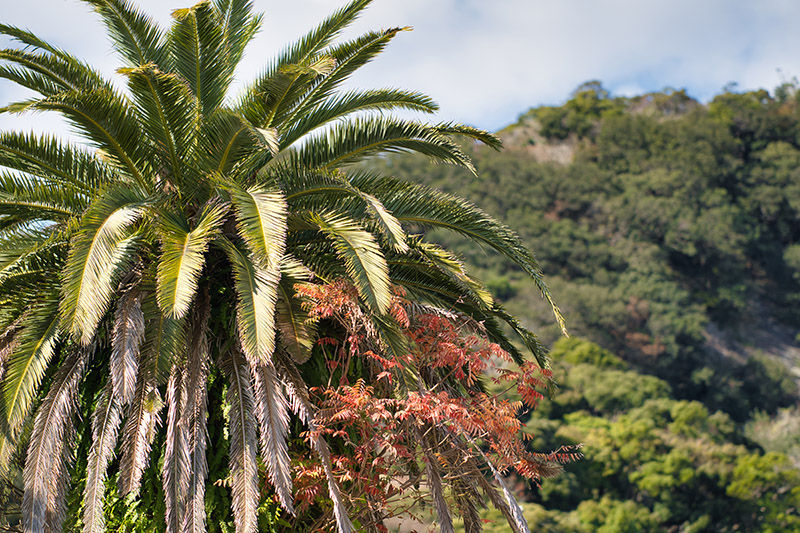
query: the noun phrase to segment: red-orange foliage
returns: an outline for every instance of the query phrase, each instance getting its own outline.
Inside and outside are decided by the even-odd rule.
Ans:
[[[529,435],[518,418],[522,410],[535,408],[552,374],[529,361],[517,366],[507,352],[484,336],[480,324],[454,313],[411,304],[397,288],[390,313],[408,339],[409,351],[397,355],[381,345],[367,314],[359,307],[356,289],[344,280],[326,284],[298,284],[297,291],[304,296],[310,316],[317,320],[332,320],[345,334],[320,338],[331,374],[328,384],[311,390],[320,409],[312,431],[339,445],[333,458],[337,477],[351,495],[360,495],[358,503],[373,510],[396,512],[408,509],[392,509],[391,498],[419,486],[421,463],[434,457],[456,479],[459,466],[453,458],[465,464],[483,466],[472,471],[482,473],[488,459],[499,472],[514,472],[535,482],[559,470],[558,464],[577,459],[581,455],[573,449],[562,449],[545,455],[528,450]],[[326,494],[325,477],[320,465],[305,459],[296,465],[297,500],[301,510]],[[487,382],[506,386],[498,393],[486,392]],[[356,377],[350,370],[356,357],[363,372]],[[513,401],[504,397],[511,390],[521,399]],[[334,385],[334,373],[340,379]],[[445,446],[456,455],[444,451]]]

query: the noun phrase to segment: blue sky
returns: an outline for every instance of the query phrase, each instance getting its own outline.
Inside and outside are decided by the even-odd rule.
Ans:
[[[739,89],[772,88],[800,73],[800,1],[794,0],[448,0],[376,0],[347,35],[353,36],[368,29],[396,26],[414,26],[414,31],[400,34],[385,53],[356,77],[351,85],[362,87],[399,87],[427,92],[441,105],[440,120],[455,120],[491,130],[502,128],[531,106],[562,103],[573,89],[585,80],[598,79],[614,94],[629,95],[671,87],[686,88],[693,97],[706,101],[730,82],[737,82]],[[116,63],[102,28],[86,5],[76,0],[3,0],[2,21],[27,28],[86,59],[112,77]],[[250,79],[282,46],[298,37],[343,3],[338,0],[254,0],[257,9],[267,14],[262,32],[246,56],[239,78]],[[56,122],[36,116],[9,117],[0,114],[0,129],[59,129]],[[170,10],[191,4],[177,0],[142,0],[137,3],[158,20],[168,23]],[[9,84],[0,81],[0,104],[24,96]]]

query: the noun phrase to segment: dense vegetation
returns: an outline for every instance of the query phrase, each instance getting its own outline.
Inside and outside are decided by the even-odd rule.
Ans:
[[[392,159],[381,162],[400,176],[423,175],[427,184],[462,194],[515,227],[538,257],[573,333],[598,344],[557,343],[553,359],[562,392],[541,407],[535,425],[540,444],[585,443],[586,462],[568,467],[566,475],[529,494],[541,507],[530,508],[540,529],[556,531],[625,531],[665,530],[696,531],[742,530],[793,531],[797,529],[798,439],[797,385],[800,284],[800,100],[796,85],[788,82],[774,91],[723,92],[705,106],[676,90],[627,98],[613,98],[595,81],[580,86],[565,105],[532,109],[500,133],[508,148],[500,153],[471,148],[480,177],[441,166],[421,173],[415,161]],[[485,250],[462,245],[460,251],[507,307],[552,344],[558,333],[546,323],[545,307],[516,270]],[[436,234],[447,246],[460,246],[451,236]],[[587,349],[595,359],[581,360]]]

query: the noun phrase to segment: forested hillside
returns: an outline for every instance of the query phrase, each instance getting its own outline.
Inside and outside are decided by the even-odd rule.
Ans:
[[[627,98],[611,97],[597,81],[581,85],[563,106],[532,108],[500,133],[507,147],[499,153],[480,146],[466,146],[478,169],[477,176],[446,166],[430,167],[407,157],[384,160],[393,173],[465,196],[518,231],[535,253],[575,336],[585,340],[560,341],[553,352],[554,365],[563,387],[553,400],[544,402],[531,423],[540,448],[584,442],[586,459],[527,495],[538,531],[797,531],[800,526],[800,415],[797,411],[800,343],[800,97],[796,84],[788,83],[770,92],[723,92],[704,105],[678,90]],[[478,269],[497,298],[551,345],[559,337],[546,305],[515,268],[482,249],[461,247],[465,261]],[[451,235],[440,236],[448,245],[459,246]]]

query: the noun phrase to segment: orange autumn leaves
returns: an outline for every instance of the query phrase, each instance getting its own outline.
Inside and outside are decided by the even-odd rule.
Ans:
[[[395,288],[390,313],[405,338],[407,350],[399,352],[381,344],[375,325],[359,307],[357,289],[342,279],[329,284],[299,284],[296,288],[313,320],[328,322],[331,335],[320,337],[318,349],[324,352],[329,372],[327,384],[311,389],[320,408],[314,428],[315,435],[324,435],[334,446],[334,462],[339,480],[350,487],[348,493],[363,495],[363,505],[392,509],[392,498],[403,493],[400,506],[408,507],[408,489],[413,491],[424,461],[433,458],[454,468],[454,460],[483,464],[487,458],[500,472],[514,472],[535,482],[559,470],[559,464],[576,459],[581,455],[571,448],[544,455],[530,451],[519,415],[525,410],[536,408],[551,372],[527,361],[517,365],[506,351],[482,335],[482,325],[468,317],[407,301],[401,288]],[[300,507],[312,505],[325,492],[323,475],[318,464],[301,459],[295,468],[297,493]],[[438,444],[445,442],[459,453],[437,454]]]

